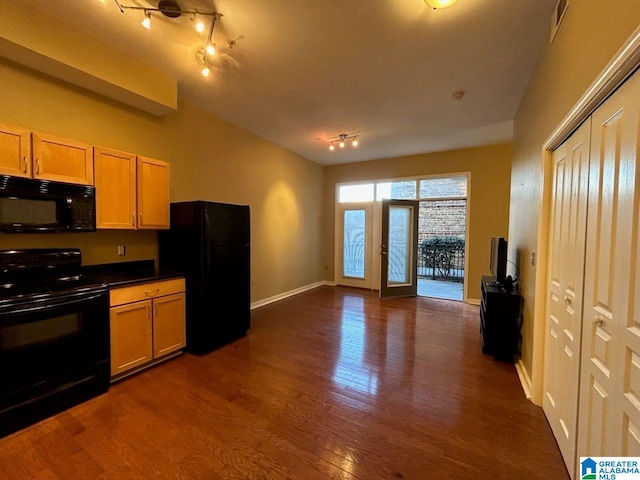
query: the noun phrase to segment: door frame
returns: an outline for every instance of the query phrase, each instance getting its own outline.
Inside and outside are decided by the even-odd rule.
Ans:
[[[361,288],[373,289],[373,269],[370,260],[373,256],[373,224],[374,226],[373,211],[374,211],[372,202],[354,202],[350,203],[336,203],[336,210],[334,232],[335,232],[334,247],[335,252],[334,257],[334,284],[339,285]],[[345,283],[342,281],[343,245],[344,212],[348,210],[365,210],[365,247],[364,270],[365,274],[363,279],[352,277]]]
[[[541,167],[542,179],[537,236],[537,255],[535,276],[533,318],[532,361],[530,378],[520,359],[516,366],[525,394],[534,404],[541,406],[544,388],[545,356],[545,337],[547,312],[545,294],[548,271],[550,216],[551,196],[553,187],[552,182],[552,154],[595,110],[611,94],[640,67],[640,27],[638,27],[594,81],[578,101],[543,144],[541,155]]]
[[[419,189],[419,181],[425,179],[459,177],[465,177],[467,184],[465,221],[465,269],[463,281],[463,302],[474,305],[480,305],[480,299],[470,299],[468,295],[468,286],[470,235],[470,215],[472,200],[472,193],[471,184],[472,180],[470,171],[453,171],[446,173],[419,174],[401,177],[386,177],[373,179],[341,182],[334,184],[334,252],[333,256],[334,266],[333,284],[338,285],[339,270],[338,247],[339,243],[338,228],[339,209],[342,204],[338,202],[340,186],[349,185],[373,184],[409,180],[416,180]],[[376,190],[374,186],[373,200],[362,202],[351,202],[352,205],[361,204],[372,205],[373,219],[372,243],[374,250],[372,265],[371,287],[366,288],[377,289],[380,283],[380,260],[379,249],[381,238],[381,201],[375,200]],[[424,199],[416,198],[419,202]]]
[[[380,259],[381,269],[379,288],[379,294],[380,298],[391,298],[403,296],[417,296],[418,276],[417,268],[418,250],[418,229],[420,200],[409,200],[383,199],[381,203],[382,216],[381,229]],[[410,225],[410,270],[411,278],[408,284],[398,285],[394,287],[389,285],[388,281],[389,263],[389,249],[390,211],[391,207],[397,207],[408,208],[411,210]],[[390,294],[395,288],[398,293],[396,295]],[[386,285],[383,284],[383,280],[386,280]],[[386,261],[382,258],[384,254]]]

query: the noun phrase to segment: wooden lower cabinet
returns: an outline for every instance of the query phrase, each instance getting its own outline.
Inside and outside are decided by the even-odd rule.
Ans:
[[[133,369],[149,366],[156,360],[182,349],[186,344],[185,305],[184,278],[114,289],[110,291],[111,301],[110,315],[111,329],[111,376],[115,377]]]
[[[152,332],[153,328],[151,314],[152,302],[149,300],[110,308],[111,368],[111,375],[114,376],[149,362],[153,360]]]

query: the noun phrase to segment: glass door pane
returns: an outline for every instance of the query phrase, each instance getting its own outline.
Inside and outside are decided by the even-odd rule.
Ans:
[[[366,213],[364,209],[359,210],[347,210],[344,212],[343,235],[343,276],[348,277],[364,279],[365,275],[365,255],[366,245],[365,241],[366,233]]]
[[[411,207],[389,206],[389,235],[388,254],[389,258],[388,281],[388,285],[397,285],[410,283],[411,245]]]

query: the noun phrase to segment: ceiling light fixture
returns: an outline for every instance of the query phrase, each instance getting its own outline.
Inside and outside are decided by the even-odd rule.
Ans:
[[[213,33],[216,21],[224,15],[214,11],[202,11],[194,9],[180,7],[175,0],[159,0],[157,8],[126,5],[119,0],[113,0],[123,14],[127,10],[136,10],[143,11],[144,15],[142,22],[142,26],[149,30],[151,26],[151,14],[158,12],[171,19],[175,19],[184,14],[188,14],[192,15],[191,19],[195,24],[195,29],[199,32],[203,32],[206,27],[202,17],[210,17],[211,21],[209,25],[209,30],[203,48],[196,53],[197,61],[203,66],[202,73],[203,76],[208,76],[210,72],[208,61],[208,57],[215,54],[215,43],[213,43]]]
[[[425,2],[435,10],[436,9],[441,9],[446,8],[451,6],[457,2],[457,0],[425,0]]]
[[[200,33],[204,31],[205,27],[205,25],[203,21],[198,19],[197,16],[197,12],[193,17],[195,24],[196,31]]]
[[[144,18],[141,23],[142,26],[147,29],[150,29],[151,25],[151,21],[150,12],[146,11],[144,13]]]
[[[351,140],[352,147],[357,147],[359,143],[358,139],[359,135],[353,135],[341,134],[337,137],[332,139],[327,139],[330,143],[329,148],[330,151],[334,151],[336,141],[341,149],[345,147],[345,143],[347,140]]]

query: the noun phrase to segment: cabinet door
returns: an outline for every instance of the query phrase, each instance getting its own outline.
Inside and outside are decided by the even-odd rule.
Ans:
[[[186,344],[185,309],[185,292],[158,298],[154,300],[153,339],[153,347],[154,359],[183,348]]]
[[[169,229],[169,203],[170,181],[170,163],[143,157],[138,157],[137,164],[137,178],[138,229]]]
[[[24,177],[31,177],[31,146],[30,131],[4,125],[0,125],[0,174],[10,175]]]
[[[111,376],[122,373],[152,360],[152,302],[150,300],[111,308],[110,313],[111,364]]]
[[[136,225],[136,155],[98,147],[94,147],[94,171],[96,191],[96,213],[97,229],[135,229]]]
[[[33,132],[32,136],[33,148],[33,178],[79,184],[93,185],[93,151],[91,146],[77,141]]]

